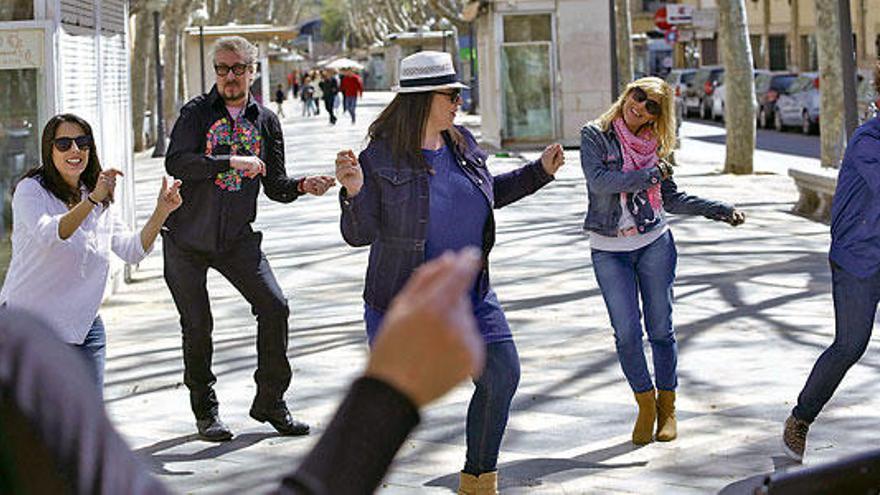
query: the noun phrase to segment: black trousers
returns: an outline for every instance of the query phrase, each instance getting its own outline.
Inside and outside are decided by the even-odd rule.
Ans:
[[[163,236],[164,276],[179,313],[183,339],[184,381],[190,392],[191,407],[197,419],[205,419],[217,414],[219,405],[213,387],[217,378],[211,371],[213,348],[212,335],[213,323],[206,283],[207,270],[212,267],[222,274],[248,301],[257,320],[257,368],[254,377],[258,389],[253,405],[267,410],[283,405],[283,395],[289,386],[292,374],[287,357],[289,307],[260,246],[262,235],[255,233],[223,252],[215,253],[195,252],[179,248],[168,235]]]
[[[337,120],[334,109],[335,96],[332,98],[324,98],[325,108],[329,114],[330,122],[331,124],[335,124]]]

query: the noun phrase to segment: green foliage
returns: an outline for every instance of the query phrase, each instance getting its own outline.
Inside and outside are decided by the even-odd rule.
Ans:
[[[346,2],[343,0],[325,0],[321,9],[322,27],[322,36],[325,41],[330,42],[338,42],[345,36],[347,23]]]

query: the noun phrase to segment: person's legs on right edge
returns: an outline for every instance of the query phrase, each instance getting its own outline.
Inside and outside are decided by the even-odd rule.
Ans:
[[[880,273],[864,279],[851,275],[831,260],[832,286],[835,316],[835,337],[833,343],[818,358],[799,396],[791,415],[786,421],[783,437],[783,446],[786,454],[796,460],[801,460],[805,449],[806,437],[809,426],[830,399],[850,367],[858,361],[865,351],[871,335],[880,292]]]
[[[163,237],[164,277],[178,311],[182,330],[184,363],[184,382],[189,389],[191,406],[195,416],[200,436],[204,439],[212,441],[224,441],[232,438],[232,432],[219,420],[219,405],[213,386],[216,382],[216,378],[211,369],[213,346],[211,335],[213,324],[206,284],[208,261],[201,256],[178,248],[167,235]]]
[[[486,348],[486,363],[482,374],[474,379],[475,389],[468,408],[466,431],[467,448],[465,465],[461,475],[460,495],[495,495],[497,482],[497,460],[503,435],[508,421],[511,402],[518,386],[520,377],[520,365],[517,350],[514,342],[510,340],[488,344]]]
[[[632,439],[635,444],[642,445],[652,442],[654,425],[656,418],[656,399],[654,385],[648,370],[644,350],[640,317],[638,287],[635,268],[637,259],[641,250],[633,252],[617,252],[592,250],[591,254],[595,275],[606,305],[614,332],[616,348],[620,365],[633,392],[638,406],[638,414],[633,431]]]

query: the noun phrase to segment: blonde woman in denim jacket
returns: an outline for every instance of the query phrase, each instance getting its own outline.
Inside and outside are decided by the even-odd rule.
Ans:
[[[632,436],[634,444],[646,444],[653,441],[655,421],[657,441],[671,441],[678,436],[674,408],[677,379],[677,349],[672,320],[672,295],[677,256],[674,240],[665,218],[665,212],[698,216],[737,225],[745,220],[744,214],[728,204],[699,198],[679,191],[672,177],[672,168],[665,159],[672,151],[675,141],[675,124],[673,91],[661,78],[647,77],[632,82],[607,112],[582,130],[581,161],[587,184],[589,202],[584,228],[590,235],[591,255],[595,275],[603,295],[614,332],[618,359],[634,394],[639,410]],[[644,313],[644,327],[652,349],[654,376],[653,381],[645,358],[640,306]]]

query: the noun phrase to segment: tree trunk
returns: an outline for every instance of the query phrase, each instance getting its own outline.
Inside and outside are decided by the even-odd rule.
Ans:
[[[722,55],[725,68],[725,76],[726,100],[724,110],[727,131],[725,173],[748,174],[753,173],[753,159],[755,143],[754,87],[751,50],[745,13],[745,0],[718,0]]]
[[[144,132],[144,118],[147,100],[147,83],[149,79],[147,75],[148,60],[152,55],[151,43],[152,37],[152,24],[151,15],[147,12],[142,12],[136,15],[131,71],[131,92],[133,135],[134,139],[133,143],[134,151],[138,152],[144,150],[146,146]]]
[[[164,46],[163,53],[163,78],[164,82],[163,95],[163,114],[166,132],[169,134],[177,117],[176,113],[178,97],[178,57],[180,33],[178,26],[170,19],[166,19],[164,24],[165,28]]]
[[[799,25],[800,12],[799,5],[800,0],[790,0],[790,9],[791,29],[790,33],[791,53],[791,60],[788,61],[788,69],[794,72],[799,72],[801,69],[801,39]]]
[[[621,94],[626,85],[634,79],[634,72],[632,52],[632,42],[631,38],[632,30],[630,6],[630,0],[615,0],[615,7],[617,47],[618,73],[619,80],[618,89]]]
[[[837,0],[815,0],[817,27],[816,32],[820,80],[821,165],[825,167],[839,167],[845,147],[845,138],[843,113],[844,103],[842,79],[842,68],[839,21],[839,9]]]

